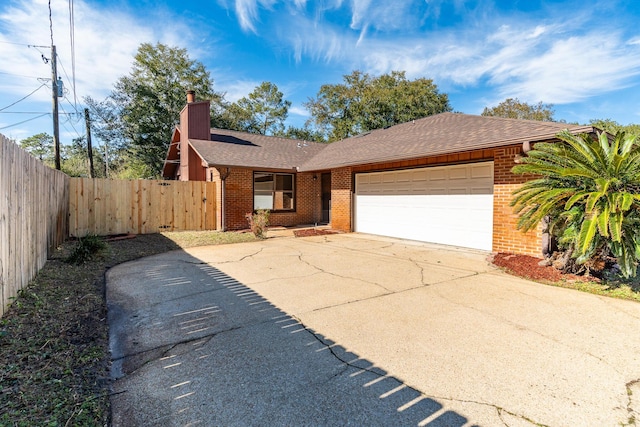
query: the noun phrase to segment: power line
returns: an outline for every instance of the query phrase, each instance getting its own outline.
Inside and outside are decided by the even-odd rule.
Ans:
[[[76,114],[77,114],[79,118],[83,114],[77,109],[77,105],[72,104],[68,97],[65,94],[64,98],[74,111],[74,113],[68,113],[69,115]]]
[[[32,95],[44,86],[45,86],[45,83],[43,83],[43,84],[27,95],[20,99],[5,107],[1,108],[0,107],[0,112],[7,109],[20,102]]]
[[[2,111],[0,114],[32,114],[30,115],[37,114],[51,114],[48,112],[44,112],[40,111],[36,112],[26,112]],[[71,115],[71,116],[80,114],[82,113],[76,112],[69,113],[65,112],[62,112],[58,114]]]
[[[17,74],[5,72],[0,72],[0,74],[15,76],[19,77],[34,78],[38,79],[41,77],[36,76],[32,76]]]
[[[44,113],[40,115],[23,121],[6,126],[2,127],[0,127],[0,130],[2,130],[15,126],[31,121],[50,114],[51,113]]]
[[[80,118],[81,114],[75,109],[75,107],[65,95],[64,98],[70,106],[74,109],[75,113],[69,113],[65,111],[63,106],[61,103],[60,107],[63,111],[62,112],[67,115],[67,119],[62,123],[65,128],[68,132],[69,131],[67,127],[66,129],[65,123],[69,123],[79,137],[80,137],[80,132],[76,129],[72,120],[76,119],[75,122],[80,122],[81,116]]]
[[[22,46],[30,47],[33,45],[29,44],[21,43],[14,42],[0,41],[0,43],[7,44],[17,45]],[[42,47],[49,47],[47,46],[39,46]]]
[[[72,127],[75,132],[76,135],[80,138],[82,137],[78,131],[75,127],[73,123],[69,120],[68,120],[61,123],[62,125],[68,133],[72,133],[66,125],[67,122]]]
[[[72,84],[74,99],[74,105],[77,105],[76,87],[75,58],[75,27],[74,4],[74,0],[69,0],[69,10],[70,32],[71,55],[72,69],[72,78],[73,76]]]

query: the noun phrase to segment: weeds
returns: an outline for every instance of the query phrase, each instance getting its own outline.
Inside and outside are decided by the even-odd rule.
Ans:
[[[67,257],[66,262],[70,264],[80,265],[85,263],[101,253],[108,247],[102,238],[93,234],[87,234],[86,236],[79,238],[75,246],[72,250],[70,255]]]
[[[253,213],[247,213],[245,216],[249,224],[251,230],[256,238],[265,239],[266,228],[269,222],[269,217],[270,211],[266,209],[260,209]]]

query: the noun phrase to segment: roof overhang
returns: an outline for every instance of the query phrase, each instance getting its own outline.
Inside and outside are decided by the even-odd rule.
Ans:
[[[179,165],[180,161],[179,145],[180,143],[180,130],[177,126],[172,133],[171,143],[168,148],[167,153],[163,167],[162,172],[162,176],[165,178],[171,178],[175,177],[175,172]]]
[[[423,155],[417,155],[405,156],[394,154],[386,156],[380,156],[364,160],[344,161],[337,161],[330,166],[329,169],[348,167],[409,160],[413,160],[425,157],[432,157],[484,149],[489,149],[517,145],[522,145],[524,150],[526,145],[531,145],[537,142],[550,141],[557,140],[557,136],[558,132],[552,132],[517,138],[489,142],[475,145],[471,144],[465,147],[464,151],[453,151],[445,149],[438,149],[427,152]],[[597,130],[592,126],[582,126],[568,129],[570,133],[574,134],[593,133]],[[313,172],[327,169],[327,167],[319,168],[303,166],[299,168],[299,172]]]

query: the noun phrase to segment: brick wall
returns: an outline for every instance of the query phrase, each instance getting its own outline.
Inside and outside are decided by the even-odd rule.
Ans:
[[[494,203],[493,252],[509,252],[541,257],[542,237],[541,227],[526,233],[517,229],[517,215],[513,214],[513,209],[510,205],[513,191],[518,188],[531,177],[511,174],[511,169],[515,165],[514,158],[521,153],[521,146],[494,149]]]
[[[353,175],[351,167],[331,170],[331,228],[347,232],[352,232],[352,202],[353,180]]]
[[[226,230],[235,230],[248,228],[248,224],[245,215],[253,211],[253,172],[251,169],[237,168],[231,168],[224,184],[225,188],[224,192],[225,202],[225,214]]]
[[[353,176],[355,171],[381,170],[444,164],[494,159],[494,211],[493,252],[511,252],[541,257],[542,228],[526,233],[516,230],[517,218],[510,204],[512,192],[530,177],[511,174],[515,156],[521,153],[521,146],[513,146],[504,148],[457,154],[392,163],[335,169],[331,171],[331,228],[348,232],[352,231],[352,206]],[[321,218],[321,185],[320,174],[308,173],[298,173],[295,178],[296,192],[296,210],[292,212],[273,212],[270,217],[270,225],[290,226],[317,223]],[[233,168],[226,181],[225,195],[226,203],[225,209],[226,229],[236,230],[249,228],[245,216],[253,210],[253,169]],[[220,184],[220,177],[218,171],[212,168],[211,179]],[[221,210],[218,210],[218,224],[222,224]],[[217,194],[221,197],[221,187],[217,187]],[[222,206],[222,200],[218,199],[217,206]],[[318,179],[313,180],[314,174]]]
[[[269,222],[270,226],[290,226],[308,224],[313,224],[320,221],[321,215],[321,200],[320,196],[321,184],[319,174],[307,173],[300,173],[295,175],[295,210],[288,212],[271,212]],[[246,214],[253,211],[253,169],[239,168],[232,168],[225,182],[225,217],[227,230],[233,230],[248,229]]]

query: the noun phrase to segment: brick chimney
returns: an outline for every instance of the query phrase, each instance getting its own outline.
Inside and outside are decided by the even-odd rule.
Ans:
[[[187,103],[180,114],[180,180],[185,181],[190,180],[190,174],[193,180],[193,168],[201,167],[201,162],[195,153],[189,146],[188,139],[210,140],[210,101],[195,102],[195,91],[189,90],[187,93]]]

